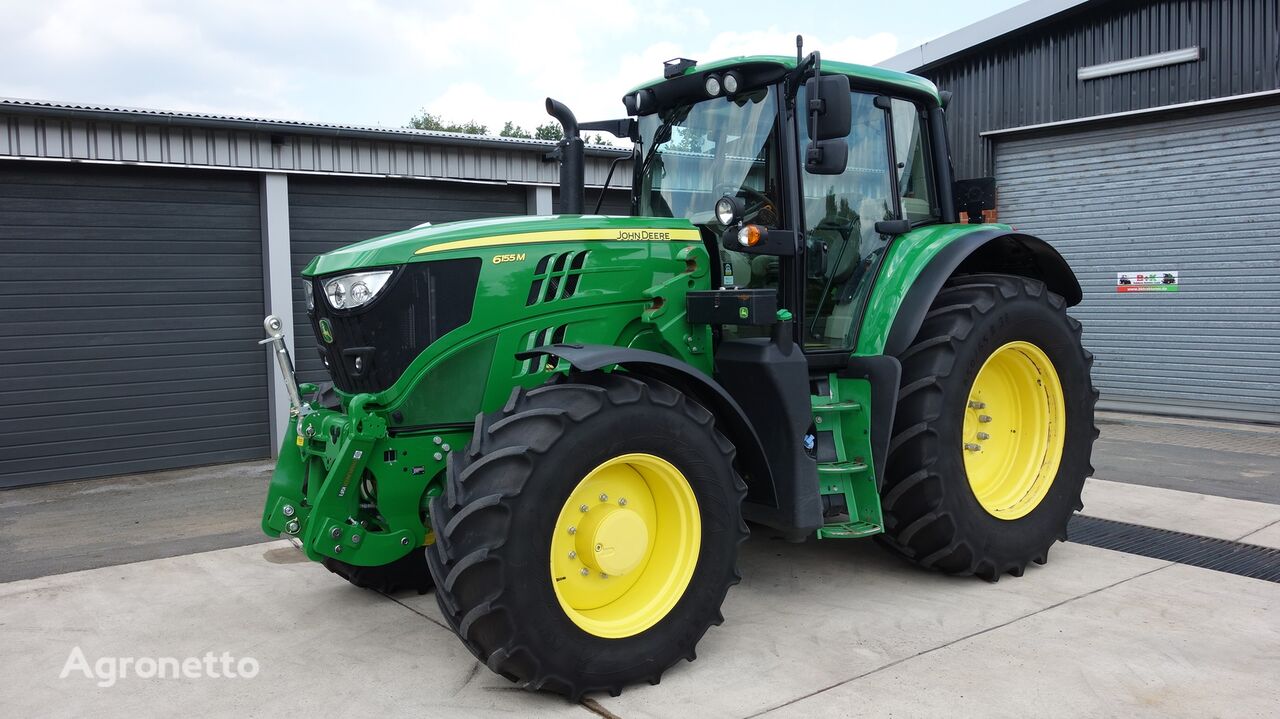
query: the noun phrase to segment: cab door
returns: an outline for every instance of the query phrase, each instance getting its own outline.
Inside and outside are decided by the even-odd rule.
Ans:
[[[851,97],[852,123],[847,139],[849,161],[841,175],[803,174],[802,201],[806,255],[802,341],[807,352],[848,351],[853,347],[866,297],[892,236],[877,230],[877,222],[906,219],[913,225],[936,221],[938,214],[931,189],[931,171],[925,139],[925,114],[910,101],[854,90]],[[808,124],[800,123],[799,135],[802,148],[809,142]]]

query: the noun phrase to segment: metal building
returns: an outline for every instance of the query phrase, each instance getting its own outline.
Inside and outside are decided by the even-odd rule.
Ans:
[[[998,181],[998,219],[1048,240],[1065,255],[1080,276],[1086,299],[1073,313],[1085,323],[1085,343],[1096,355],[1095,378],[1107,408],[1280,422],[1280,3],[1271,0],[1034,0],[894,57],[882,65],[923,75],[955,95],[947,109],[956,177],[994,176]]]
[[[315,255],[352,242],[422,224],[500,215],[551,214],[559,164],[546,159],[551,142],[9,100],[0,100],[0,378],[0,487],[267,457],[278,443],[288,400],[262,346],[262,317],[270,312],[284,318],[303,381],[323,377],[295,279],[299,270]],[[590,147],[585,182],[599,189],[612,162],[631,153],[613,148]],[[602,213],[628,214],[628,192],[609,191]],[[630,176],[628,165],[615,172],[614,187]]]

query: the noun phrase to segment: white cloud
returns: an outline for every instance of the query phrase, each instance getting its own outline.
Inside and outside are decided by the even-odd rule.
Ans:
[[[479,120],[496,132],[508,118],[529,129],[548,120],[542,106],[547,94],[568,103],[582,120],[621,116],[620,96],[630,87],[660,75],[662,61],[678,55],[707,60],[741,54],[791,54],[795,35],[782,29],[736,30],[722,24],[718,12],[692,7],[682,0],[616,0],[605,7],[591,0],[567,0],[553,4],[490,0],[451,5],[393,0],[188,0],[179,4],[153,0],[0,0],[0,68],[0,95],[359,124],[404,125],[421,107],[455,121]],[[890,33],[859,36],[827,32],[806,42],[829,59],[871,62],[893,54],[898,42]]]

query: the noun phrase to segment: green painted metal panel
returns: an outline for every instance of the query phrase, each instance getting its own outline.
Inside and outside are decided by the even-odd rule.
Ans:
[[[908,91],[922,93],[932,98],[936,102],[940,102],[938,89],[930,80],[919,76],[877,67],[832,61],[823,58],[821,68],[826,73],[844,74],[853,79],[862,79],[894,85]],[[731,69],[736,66],[749,63],[763,63],[774,64],[787,69],[794,69],[797,65],[796,58],[787,56],[739,56],[700,64],[685,70],[684,75],[702,72]],[[631,88],[628,94],[660,84],[667,80],[660,78],[656,78]]]
[[[1010,229],[1007,225],[991,224],[947,224],[922,227],[895,239],[886,254],[870,294],[855,348],[855,355],[875,355],[882,354],[894,321],[906,295],[929,262],[943,249],[965,235],[984,229]]]

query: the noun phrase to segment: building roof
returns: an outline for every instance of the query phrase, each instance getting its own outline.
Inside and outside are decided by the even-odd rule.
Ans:
[[[365,139],[520,150],[546,152],[556,147],[554,141],[456,133],[402,128],[377,127],[164,110],[0,97],[0,112],[84,119],[141,122],[151,124],[243,130],[274,133],[285,133],[353,139]],[[630,149],[588,144],[586,150],[587,154],[615,157],[630,154]]]
[[[904,72],[915,72],[937,64],[942,61],[983,44],[1100,0],[1029,0],[1009,9],[964,27],[958,30],[910,49],[878,64],[879,67]]]

